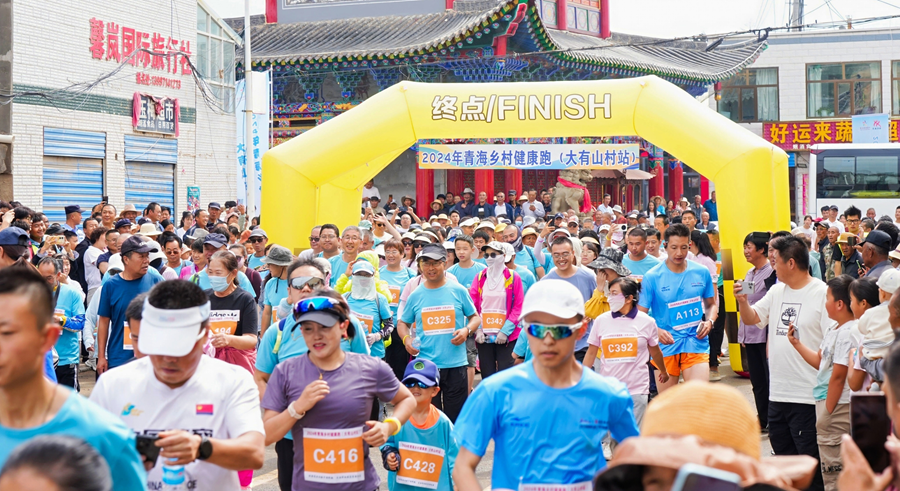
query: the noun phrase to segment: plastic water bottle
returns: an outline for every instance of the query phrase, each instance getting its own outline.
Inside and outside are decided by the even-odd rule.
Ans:
[[[497,336],[495,335],[490,335],[488,338],[488,342],[491,343],[496,343]]]
[[[162,490],[167,491],[187,491],[187,474],[183,465],[174,465],[164,464],[162,467]],[[177,458],[171,458],[167,461],[172,462],[179,460]]]
[[[411,329],[410,331],[411,345],[414,349],[419,350],[421,345],[421,341],[419,340],[417,336],[416,329]]]

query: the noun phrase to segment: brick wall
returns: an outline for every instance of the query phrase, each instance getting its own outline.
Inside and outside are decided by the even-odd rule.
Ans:
[[[119,73],[93,89],[88,97],[57,99],[51,106],[32,99],[13,104],[13,133],[16,137],[13,159],[14,198],[38,210],[42,207],[43,127],[53,127],[105,132],[107,144],[105,164],[105,192],[119,209],[124,205],[124,134],[144,135],[132,129],[129,101],[136,91],[162,96],[177,97],[183,110],[178,141],[178,162],[176,166],[176,208],[180,211],[186,208],[186,187],[200,185],[202,202],[231,200],[236,195],[235,114],[216,114],[206,106],[191,76],[126,65]],[[73,2],[58,0],[47,0],[40,2],[13,2],[14,16],[13,48],[14,52],[13,87],[25,86],[61,89],[74,83],[91,81],[117,68],[118,62],[93,59],[90,50],[90,19],[94,18],[147,32],[189,41],[192,54],[196,52],[197,4],[195,0],[150,0],[118,2]],[[181,80],[181,89],[154,87],[136,84],[135,76],[137,72]]]

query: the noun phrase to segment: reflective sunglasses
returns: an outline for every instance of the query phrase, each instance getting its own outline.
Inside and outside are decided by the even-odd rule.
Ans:
[[[417,387],[424,389],[435,387],[432,385],[427,385],[424,383],[420,381],[414,380],[409,381],[403,382],[403,385],[408,388],[412,388]]]
[[[294,312],[298,314],[313,312],[325,311],[333,314],[338,317],[339,321],[342,322],[348,318],[335,308],[341,303],[339,301],[328,297],[312,297],[298,301],[294,308]]]
[[[322,278],[314,277],[306,277],[302,276],[292,278],[289,283],[291,287],[297,290],[301,290],[308,285],[312,289],[316,289],[320,288],[324,286],[324,281]]]
[[[533,324],[529,324],[526,328],[529,335],[542,339],[545,337],[548,332],[549,332],[554,340],[559,340],[567,338],[573,335],[575,330],[577,330],[582,324],[581,322],[570,325],[555,325]]]

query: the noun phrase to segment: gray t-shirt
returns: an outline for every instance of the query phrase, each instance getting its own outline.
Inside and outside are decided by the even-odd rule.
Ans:
[[[291,430],[294,441],[294,461],[293,490],[347,490],[370,491],[379,487],[380,480],[369,458],[369,446],[363,440],[361,452],[352,442],[355,437],[347,434],[356,430],[360,434],[369,428],[364,424],[370,418],[373,402],[376,397],[385,402],[393,400],[401,385],[390,367],[382,360],[373,357],[348,352],[342,366],[332,371],[321,371],[305,355],[290,359],[278,364],[271,376],[261,406],[266,410],[284,411],[290,403],[298,399],[307,385],[321,378],[328,383],[330,392],[299,420]],[[316,449],[310,452],[310,459],[315,459],[313,471],[305,472],[304,429],[308,440],[315,443]],[[341,432],[320,430],[345,430]],[[360,457],[364,465],[358,464]]]
[[[542,278],[541,281],[548,279],[562,280],[568,282],[576,287],[582,294],[585,303],[593,296],[593,291],[597,288],[596,277],[590,273],[580,268],[576,268],[576,272],[573,276],[566,278],[561,277],[556,269],[553,270]],[[591,330],[591,323],[588,328],[585,332],[584,336],[576,342],[575,349],[577,351],[588,348],[588,335]]]

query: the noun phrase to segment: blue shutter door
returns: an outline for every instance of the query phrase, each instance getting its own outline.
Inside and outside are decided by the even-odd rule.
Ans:
[[[134,204],[138,211],[142,211],[151,202],[156,202],[171,209],[173,218],[177,213],[174,205],[175,167],[177,160],[177,140],[158,137],[147,137],[132,135],[124,135],[125,149],[125,168],[126,172],[125,187],[125,197],[127,203]]]
[[[79,204],[86,212],[83,217],[89,216],[91,208],[102,200],[103,192],[103,161],[99,159],[45,156],[43,167],[43,211],[51,223],[65,223],[64,206]]]
[[[81,157],[101,160],[105,158],[105,133],[45,127],[43,141],[43,155],[70,157]]]
[[[171,209],[174,217],[176,213],[174,203],[174,165],[145,162],[125,162],[126,175],[125,180],[125,195],[126,203],[133,204],[140,213],[151,202],[156,202]]]

